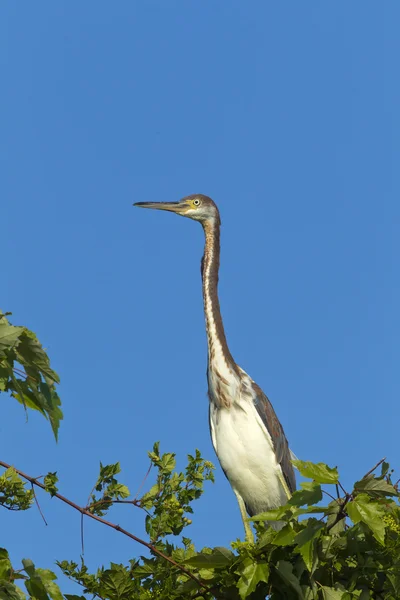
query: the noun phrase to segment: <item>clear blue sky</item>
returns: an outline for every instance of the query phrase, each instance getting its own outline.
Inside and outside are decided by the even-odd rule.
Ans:
[[[28,424],[17,402],[1,397],[0,458],[34,475],[58,470],[61,492],[84,505],[98,471],[98,462],[122,461],[123,480],[135,491],[148,467],[146,452],[159,439],[164,450],[176,451],[182,466],[187,453],[198,447],[208,459],[215,460],[208,432],[206,386],[206,349],[199,266],[203,244],[200,225],[168,214],[132,209],[133,201],[174,200],[195,192],[211,195],[219,205],[223,223],[220,295],[228,341],[236,361],[265,389],[283,423],[292,448],[300,458],[337,464],[347,485],[384,456],[398,462],[400,298],[398,267],[400,210],[398,166],[400,162],[399,2],[395,1],[309,2],[179,1],[43,2],[3,2],[0,11],[1,118],[0,159],[2,278],[0,308],[13,311],[13,323],[27,325],[39,335],[62,379],[60,390],[65,416],[57,446],[48,425],[39,415],[30,415]],[[52,499],[41,500],[49,527],[45,527],[36,510],[23,514],[0,512],[1,545],[9,548],[16,563],[25,555],[47,568],[58,558],[80,559],[79,515]],[[235,499],[219,467],[216,482],[198,503],[192,527],[185,531],[200,545],[224,545],[244,533]],[[143,550],[111,530],[86,523],[86,558],[91,567],[110,561],[125,562]],[[110,517],[139,535],[143,534],[142,515],[138,510],[118,506]]]

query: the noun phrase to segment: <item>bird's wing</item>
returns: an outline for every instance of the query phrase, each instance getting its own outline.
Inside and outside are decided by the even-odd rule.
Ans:
[[[286,482],[291,493],[295,492],[296,484],[294,469],[291,461],[292,455],[282,426],[276,414],[270,401],[258,385],[253,382],[252,386],[254,392],[253,399],[254,405],[256,409],[271,437],[277,461],[280,465]]]

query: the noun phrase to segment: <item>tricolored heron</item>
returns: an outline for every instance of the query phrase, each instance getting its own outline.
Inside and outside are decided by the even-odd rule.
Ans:
[[[282,426],[270,402],[259,386],[235,362],[229,349],[224,330],[217,291],[220,256],[220,215],[217,207],[211,198],[200,194],[184,197],[180,202],[141,202],[134,205],[144,208],[164,210],[201,222],[205,235],[205,248],[201,266],[204,307],[208,348],[208,366],[207,370],[209,405],[209,420],[212,443],[222,468],[232,487],[238,501],[245,529],[246,539],[252,542],[253,536],[245,511],[251,516],[285,504],[296,487],[294,471],[291,461],[292,455]]]

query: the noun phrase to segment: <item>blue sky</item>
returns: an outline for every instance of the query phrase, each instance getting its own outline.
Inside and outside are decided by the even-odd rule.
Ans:
[[[216,461],[208,434],[206,386],[206,350],[199,264],[204,243],[199,225],[169,214],[140,211],[131,207],[135,201],[174,200],[197,191],[211,196],[219,205],[223,221],[220,294],[228,341],[235,359],[266,391],[283,423],[292,448],[300,458],[337,465],[347,486],[384,456],[398,461],[400,294],[398,270],[400,212],[398,167],[400,159],[399,5],[396,1],[310,2],[127,1],[43,2],[36,3],[3,2],[0,11],[0,61],[2,74],[0,155],[1,171],[2,274],[1,309],[13,311],[13,323],[27,325],[38,334],[62,380],[60,390],[65,416],[57,446],[47,423],[38,415],[30,415],[27,424],[21,407],[5,397],[1,399],[0,458],[33,475],[58,470],[61,493],[84,505],[97,474],[99,464],[121,460],[124,481],[135,491],[148,467],[147,451],[157,439],[165,451],[176,451],[181,467],[188,453],[199,447],[206,458]],[[41,503],[49,524],[46,528],[36,510],[23,514],[0,512],[1,545],[9,548],[16,563],[24,556],[49,569],[56,559],[80,559],[79,514],[45,497]],[[198,503],[192,526],[185,531],[199,545],[225,545],[243,533],[235,498],[218,467],[216,482]],[[86,559],[91,568],[110,561],[125,562],[142,551],[140,547],[98,524],[86,523]],[[143,534],[142,514],[128,507],[116,507],[109,517],[137,534]]]

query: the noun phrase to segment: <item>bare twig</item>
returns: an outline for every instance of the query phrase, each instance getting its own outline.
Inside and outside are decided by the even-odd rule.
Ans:
[[[6,510],[13,511],[17,511],[21,510],[21,509],[17,507],[15,508],[8,506],[2,503],[0,503],[0,506],[6,509]]]
[[[139,508],[143,508],[140,505],[140,501],[133,499],[135,500],[122,500],[104,499],[104,498],[93,503],[89,504],[85,507],[88,510],[92,509],[102,504],[107,505],[108,509],[111,505],[116,504],[130,504]]]
[[[337,499],[328,492],[327,491],[322,489],[323,494],[324,493],[332,499],[332,500],[337,501]]]
[[[159,550],[153,545],[131,533],[118,525],[108,521],[96,515],[92,514],[86,509],[80,506],[58,493],[52,495],[60,500],[84,515],[109,527],[119,532],[150,550],[152,553],[157,555],[167,561],[193,580],[201,587],[215,596],[218,597],[214,590],[200,580],[196,575]],[[34,478],[13,467],[16,473],[28,481],[33,485],[45,490],[45,486]],[[0,466],[7,469],[12,466],[0,460]]]
[[[35,501],[40,514],[46,526],[48,525],[40,506],[35,492],[34,485],[31,481],[31,486]]]
[[[367,478],[372,472],[386,460],[386,457],[385,457],[378,461],[376,465],[366,473],[363,477],[363,479]]]
[[[81,513],[80,526],[81,545],[81,552],[82,558],[84,555],[84,515],[85,514]]]
[[[152,467],[152,463],[150,463],[149,467],[138,489],[134,497],[134,501],[136,501],[139,494],[144,485],[145,482],[150,472]]]
[[[27,378],[28,377],[26,373],[24,372],[26,371],[23,371],[15,367],[13,367],[13,371],[19,375],[25,377],[23,378]]]
[[[81,545],[81,552],[82,558],[84,555],[84,513],[81,513],[80,527]],[[96,483],[89,494],[87,501],[86,510],[88,506],[89,505],[89,501],[96,487]]]

